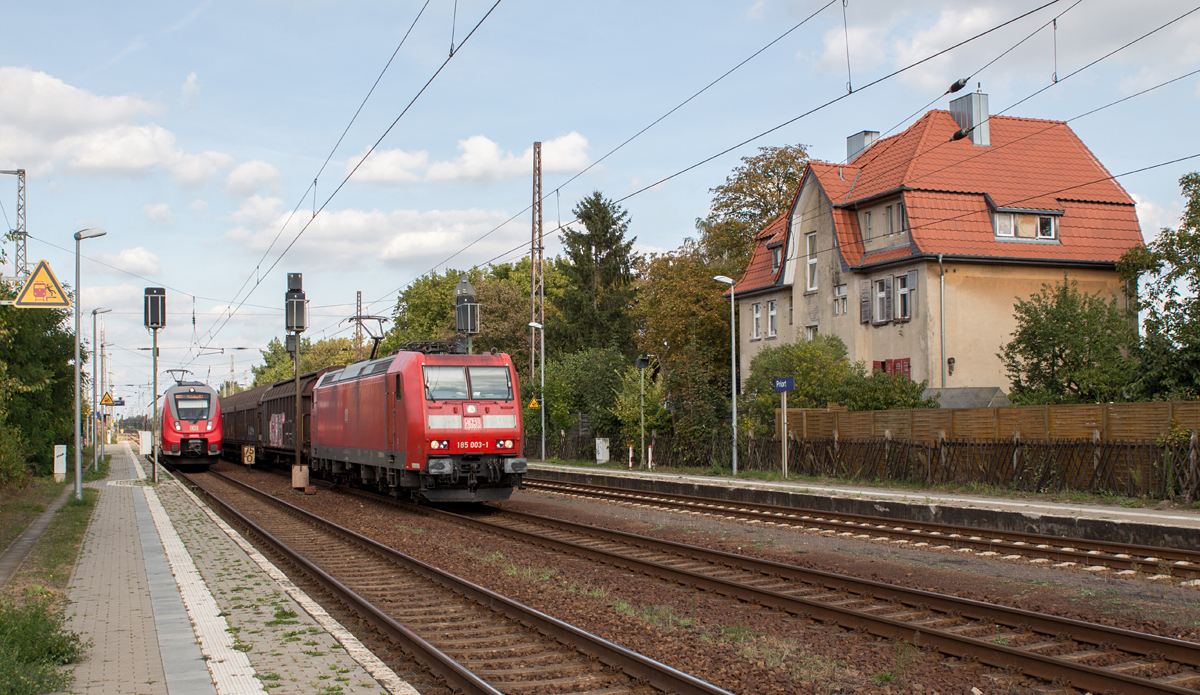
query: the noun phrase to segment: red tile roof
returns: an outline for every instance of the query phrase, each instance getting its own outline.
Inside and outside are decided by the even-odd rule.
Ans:
[[[859,266],[921,253],[1058,261],[1115,262],[1126,249],[1142,242],[1132,199],[1064,122],[997,116],[990,118],[990,147],[975,146],[969,139],[950,140],[959,127],[947,111],[935,110],[926,114],[903,133],[875,142],[848,166],[812,161],[809,170],[835,207],[834,220],[841,254],[848,265]],[[911,245],[883,253],[864,253],[855,210],[857,204],[877,196],[902,191],[911,231]],[[990,209],[985,194],[996,207],[1061,211],[1058,242],[998,240],[993,233]]]
[[[772,249],[767,247],[776,243],[783,243],[785,249],[790,216],[790,210],[774,220],[755,236],[756,243],[746,270],[742,277],[735,283],[734,290],[737,294],[763,289],[774,285],[778,279],[784,265],[783,261],[778,268],[772,269]],[[729,296],[727,291],[723,296]]]

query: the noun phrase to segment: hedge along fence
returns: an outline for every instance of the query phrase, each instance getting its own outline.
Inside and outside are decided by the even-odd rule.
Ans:
[[[1018,406],[994,408],[946,408],[849,412],[831,409],[788,409],[788,436],[801,439],[812,438],[869,439],[886,437],[930,443],[940,440],[1006,440],[1016,438],[1023,440],[1092,439],[1097,437],[1101,440],[1158,440],[1174,430],[1200,430],[1200,401],[1063,405],[1055,406]],[[781,412],[776,408],[776,433],[781,430]]]

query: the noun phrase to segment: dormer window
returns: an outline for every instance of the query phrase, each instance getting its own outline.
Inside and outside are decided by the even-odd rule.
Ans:
[[[1037,238],[1042,239],[1053,239],[1057,238],[1057,221],[1055,217],[1051,216],[1039,216],[1037,219]]]
[[[1015,215],[1012,213],[1006,213],[998,212],[994,214],[995,235],[999,237],[1015,237]]]
[[[780,266],[781,262],[781,248],[775,248],[771,250],[772,268],[772,273],[778,270]]]
[[[872,213],[868,211],[864,213],[864,239],[869,241],[872,237]]]

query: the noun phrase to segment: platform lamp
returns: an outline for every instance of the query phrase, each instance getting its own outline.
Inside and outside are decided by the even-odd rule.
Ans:
[[[151,330],[153,335],[152,352],[152,408],[154,416],[154,422],[152,430],[152,482],[157,484],[158,476],[158,452],[161,439],[159,434],[160,420],[160,411],[158,407],[157,374],[157,360],[158,356],[157,337],[158,331],[166,325],[166,305],[165,288],[157,287],[149,287],[144,290],[144,326]]]
[[[97,328],[97,315],[111,312],[110,308],[97,308],[91,312],[93,320],[93,343],[92,370],[93,392],[91,415],[92,425],[96,434],[93,438],[93,460],[92,469],[98,469],[99,449],[98,443],[99,439],[99,426],[97,420],[99,409],[98,383],[97,376],[98,357]]]
[[[737,374],[736,341],[734,286],[735,281],[727,276],[720,275],[712,278],[716,281],[730,286],[730,300],[731,367],[732,443],[732,474],[735,478],[737,474],[737,407],[736,403],[737,391]]]
[[[302,438],[302,395],[300,389],[300,378],[299,359],[300,337],[307,327],[306,298],[302,288],[302,273],[287,273],[288,288],[285,294],[285,319],[287,335],[287,349],[293,354],[295,371],[295,414],[294,435],[295,461],[292,470],[292,488],[307,490],[309,484],[308,467],[303,465],[301,460]]]
[[[74,404],[75,408],[74,417],[74,440],[75,454],[74,458],[75,488],[75,499],[82,500],[81,441],[81,388],[80,353],[80,309],[79,305],[80,293],[80,242],[84,239],[95,238],[106,234],[105,230],[96,228],[90,228],[78,231],[73,235],[76,242],[75,254],[74,349],[74,380],[75,390]]]

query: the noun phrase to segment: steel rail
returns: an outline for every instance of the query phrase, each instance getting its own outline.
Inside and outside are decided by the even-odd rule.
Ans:
[[[1001,550],[1036,558],[1138,570],[1147,564],[1174,576],[1200,573],[1200,552],[1188,550],[1065,537],[1014,531],[1004,531],[865,515],[754,503],[746,503],[667,493],[634,491],[617,488],[525,477],[523,484],[532,489],[562,492],[600,499],[611,499],[637,504],[652,504],[695,512],[700,511],[766,522],[819,528],[824,530],[845,531],[851,528],[870,529],[881,534],[916,542],[940,541],[947,545],[991,551]]]
[[[442,516],[519,540],[636,572],[661,577],[684,586],[709,591],[800,616],[835,622],[846,629],[865,631],[877,636],[932,645],[946,655],[976,660],[999,669],[1014,669],[1047,681],[1064,680],[1074,686],[1102,692],[1115,688],[1118,693],[1193,693],[1197,691],[983,640],[806,598],[735,582],[520,530],[447,511],[421,508],[424,513]],[[771,562],[669,541],[505,510],[502,514],[528,518],[613,542],[645,548],[665,548],[698,559],[710,557],[731,568],[759,567],[764,574],[785,579],[809,577],[807,582],[872,598],[894,600],[914,608],[927,607],[989,623],[1052,635],[1069,634],[1071,640],[1112,648],[1152,658],[1159,656],[1190,666],[1200,663],[1200,644],[1113,628],[1007,607]]]
[[[198,482],[191,474],[175,471],[210,501],[215,503],[230,516],[274,550],[296,566],[375,629],[395,641],[406,653],[432,673],[444,679],[447,685],[458,692],[479,695],[502,695],[498,690],[463,667],[459,663],[389,616],[375,606],[241,513],[229,503]],[[264,493],[248,487],[259,496]]]
[[[631,678],[648,684],[660,690],[681,695],[732,695],[727,691],[566,623],[466,580],[455,576],[339,525],[216,471],[211,474],[262,497],[307,521],[316,524],[368,549],[443,587],[491,609],[519,623],[624,673]]]

